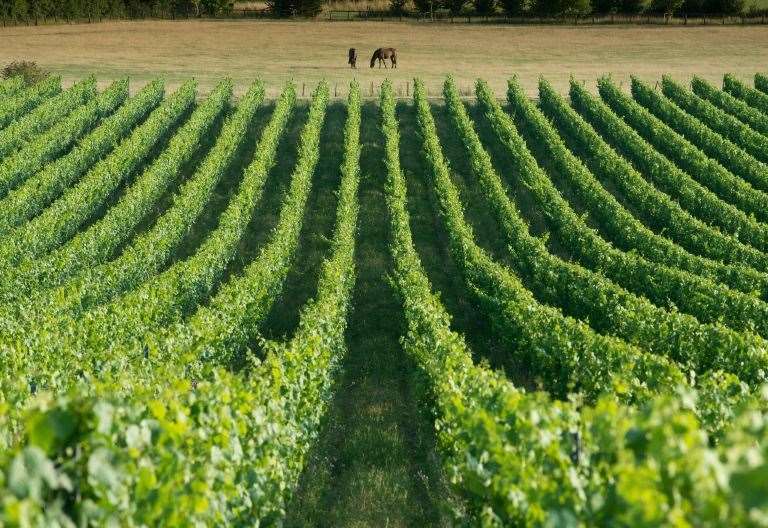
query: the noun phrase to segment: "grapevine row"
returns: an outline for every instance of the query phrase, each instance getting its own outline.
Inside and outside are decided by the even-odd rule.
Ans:
[[[757,246],[765,239],[768,228],[763,223],[768,216],[762,205],[768,198],[768,194],[753,187],[745,180],[762,179],[768,177],[768,167],[741,149],[751,139],[742,128],[768,143],[768,139],[753,131],[731,116],[722,116],[723,112],[675,83],[665,76],[662,81],[663,92],[669,99],[633,78],[632,88],[635,99],[660,120],[647,119],[645,123],[653,122],[652,126],[642,129],[641,134],[647,137],[654,146],[726,202],[735,206],[738,210],[721,203],[719,208],[730,216],[738,217],[738,223],[730,229],[754,232]],[[732,118],[723,126],[716,126],[721,118]],[[714,209],[717,203],[713,195],[710,201]],[[760,223],[755,222],[746,215],[753,215]],[[732,130],[732,134],[725,134],[724,128]],[[655,131],[651,133],[642,132],[646,129]],[[733,139],[734,135],[743,139]]]
[[[293,262],[299,243],[314,172],[319,156],[320,136],[329,95],[328,85],[323,81],[315,90],[309,116],[300,136],[297,162],[276,225],[271,234],[268,244],[262,248],[257,258],[247,265],[241,274],[222,286],[206,307],[202,308],[191,318],[190,327],[196,350],[205,357],[216,355],[216,361],[227,364],[236,362],[248,345],[249,340],[268,313],[282,287]],[[247,224],[246,218],[250,218],[252,198],[246,195],[233,208],[222,215],[221,225],[238,237],[232,239],[232,249],[225,250],[232,253]],[[219,248],[228,241],[224,236],[208,239],[202,247],[200,263],[190,268],[201,267],[210,269],[218,259]],[[257,160],[249,174],[263,180],[263,175],[273,159]],[[234,226],[241,226],[238,231]]]
[[[22,91],[11,97],[3,98],[0,102],[0,130],[5,128],[17,119],[23,116],[28,112],[35,108],[43,102],[61,92],[61,78],[51,76]]]
[[[727,191],[728,183],[735,178],[720,167],[640,104],[620,92],[617,86],[604,77],[599,82],[599,91],[604,101],[631,127],[638,133],[639,140],[636,145],[623,145],[623,151],[657,188],[673,198],[690,214],[708,224],[715,226],[735,239],[761,250],[768,247],[768,227],[756,221],[734,206],[720,199],[706,187]],[[645,104],[652,104],[644,100],[646,95],[653,103],[664,104],[664,99],[650,88],[633,79],[633,94]],[[693,120],[678,108],[675,119]],[[675,162],[688,170],[690,175],[678,167]],[[748,200],[740,200],[740,205],[749,204]],[[704,179],[706,186],[693,178]],[[675,109],[674,105],[667,102],[667,107]],[[723,173],[727,174],[729,178],[723,178]]]
[[[0,80],[0,97],[5,98],[12,96],[22,90],[24,86],[24,78],[21,76],[16,76],[11,78]]]
[[[571,262],[567,262],[551,254],[542,240],[529,234],[528,227],[509,198],[463,107],[454,85],[447,83],[446,97],[467,148],[473,170],[507,241],[516,270],[545,302],[562,307],[575,317],[586,321],[599,332],[614,335],[632,344],[661,356],[666,356],[699,373],[721,369],[733,373],[752,385],[760,385],[768,373],[768,344],[758,337],[735,332],[719,323],[702,324],[691,316],[675,312],[669,312],[652,304],[644,298],[634,295],[602,276]],[[434,134],[427,103],[418,104],[423,132],[428,141],[429,154],[436,177],[436,188],[443,204],[450,204],[453,211],[461,211],[458,196],[452,186]],[[530,171],[522,177],[535,195],[549,180],[537,170]],[[510,89],[516,88],[512,81]]]
[[[96,94],[96,82],[95,77],[90,77],[75,84],[67,90],[46,101],[31,112],[23,117],[15,121],[0,132],[0,159],[8,156],[41,133],[45,131],[75,109],[93,99]]]
[[[29,178],[20,186],[11,192],[0,201],[0,234],[5,234],[42,211],[61,194],[73,185],[97,163],[116,147],[121,138],[127,136],[163,99],[163,82],[155,81],[146,86],[143,90],[122,105],[119,109],[85,137],[68,153]]]
[[[742,100],[765,115],[768,115],[768,94],[750,87],[740,81],[730,74],[725,74],[723,81],[723,90]]]
[[[699,136],[692,134],[688,137],[683,130],[691,121],[681,124],[673,123],[692,143],[696,143],[706,154],[718,160],[725,168],[749,181],[764,181],[768,176],[768,168],[764,164],[768,159],[768,138],[748,126],[736,117],[719,108],[714,104],[671,80],[667,75],[662,80],[662,91],[674,103],[700,122],[704,128],[697,126],[696,129],[701,131]],[[717,133],[712,134],[707,128]]]
[[[637,253],[620,251],[602,238],[577,215],[536,162],[512,121],[503,111],[486,84],[478,82],[476,91],[478,100],[513,160],[515,172],[521,175],[548,220],[558,233],[562,243],[587,266],[601,273],[616,283],[662,307],[671,304],[705,322],[722,322],[737,330],[756,330],[761,336],[768,336],[768,304],[750,295],[738,292],[688,272],[650,261]],[[509,97],[517,114],[528,123],[535,132],[536,140],[546,147],[560,174],[569,173],[572,179],[585,178],[586,169],[577,158],[570,153],[545,118],[527,98],[518,84],[510,82]],[[457,114],[466,114],[453,88],[446,93],[450,108]],[[459,115],[459,130],[466,130],[465,136],[474,134],[468,117]],[[542,79],[540,100],[544,106],[553,95],[543,93],[549,86]]]
[[[491,259],[475,242],[471,229],[464,219],[458,192],[451,179],[438,139],[422,83],[417,80],[414,86],[414,95],[421,135],[424,139],[424,152],[431,170],[433,184],[440,206],[440,214],[449,237],[449,246],[470,290],[489,317],[501,339],[512,355],[509,362],[515,367],[526,365],[543,382],[548,391],[557,397],[565,398],[570,391],[582,391],[591,399],[618,386],[624,387],[622,397],[629,401],[640,400],[652,393],[683,382],[683,376],[677,368],[666,359],[648,354],[618,339],[597,334],[586,324],[563,315],[559,310],[539,303],[514,274]],[[494,185],[492,179],[482,181],[483,186]],[[473,167],[479,162],[472,159]]]
[[[188,82],[165,101],[106,158],[94,165],[78,183],[64,192],[62,196],[35,218],[9,232],[0,245],[0,261],[16,264],[25,259],[38,257],[55,248],[77,233],[81,225],[94,216],[113,191],[139,168],[151,154],[157,143],[177,126],[195,102],[195,82]]]
[[[21,299],[10,313],[3,313],[1,319],[6,334],[25,332],[25,328],[39,327],[46,318],[76,318],[90,309],[136,287],[156,274],[169,262],[191,228],[200,216],[209,202],[216,186],[231,165],[259,106],[263,102],[264,92],[262,83],[255,83],[240,100],[236,110],[225,122],[215,143],[192,177],[185,182],[169,208],[160,216],[149,230],[136,238],[116,259],[91,268],[84,269],[59,286],[32,296],[28,300]],[[281,96],[271,120],[257,146],[256,152],[271,159],[281,130],[293,103],[292,88]],[[45,287],[67,280],[66,276],[49,274]],[[279,131],[267,133],[276,127]],[[66,245],[61,251],[69,251]]]
[[[644,214],[657,231],[662,231],[679,244],[688,250],[712,259],[730,263],[745,264],[763,272],[768,271],[768,257],[754,248],[745,245],[694,217],[666,194],[647,181],[625,159],[621,158],[614,165],[600,168],[604,175],[617,185],[628,201]],[[580,84],[572,80],[570,92],[572,102],[577,111],[606,138],[614,145],[620,145],[622,151],[632,154],[632,158],[648,178],[666,178],[669,173],[653,161],[663,162],[658,153],[604,103],[593,96]],[[616,91],[616,87],[603,81],[599,86],[604,90]],[[624,97],[617,92],[617,97]]]
[[[290,342],[273,345],[265,358],[241,374],[229,373],[214,362],[194,360],[184,354],[168,357],[151,355],[143,361],[149,364],[139,380],[121,374],[120,378],[95,390],[89,386],[78,387],[77,409],[83,411],[83,427],[77,437],[65,439],[79,453],[74,465],[65,466],[75,489],[89,500],[91,508],[72,512],[72,518],[94,520],[108,512],[115,522],[221,524],[279,523],[324,413],[339,360],[343,356],[345,322],[354,275],[354,239],[357,214],[360,97],[357,85],[350,90],[344,161],[332,255],[323,265],[318,287],[318,298],[304,309],[298,331]],[[106,429],[119,440],[108,445],[110,460],[121,476],[121,488],[131,493],[131,501],[121,502],[118,495],[102,493],[85,474],[85,465],[103,445],[100,440]],[[56,496],[26,497],[24,501],[34,520],[49,519]],[[142,461],[152,466],[152,479],[163,484],[150,490],[145,487],[146,473],[128,455],[139,452]],[[60,397],[53,408],[36,410],[39,415],[67,412],[71,401]],[[99,420],[99,409],[106,405],[115,412],[109,425]],[[15,453],[16,458],[28,455],[37,447],[33,441]],[[49,455],[54,462],[64,458],[60,450]],[[142,432],[151,432],[152,443],[142,441]],[[205,488],[190,486],[189,482],[208,482]],[[216,478],[210,479],[210,466],[216,467]],[[185,415],[182,429],[176,416]],[[187,378],[194,374],[194,386]]]
[[[756,73],[754,77],[754,85],[757,90],[763,93],[768,94],[768,76],[758,73]]]
[[[92,321],[109,320],[108,311],[128,310],[127,303],[117,299],[105,310],[91,309],[86,300],[92,301],[94,293],[89,287],[97,288],[99,275],[86,275],[87,280],[76,282],[70,290],[65,287],[53,291],[46,299],[49,303],[35,304],[34,299],[20,306],[17,313],[7,310],[3,315],[3,333],[9,356],[3,371],[7,381],[19,377],[27,382],[48,386],[47,379],[54,379],[51,388],[64,389],[73,382],[71,377],[56,377],[56,372],[72,372],[70,361],[84,363],[68,355],[73,351],[82,358],[103,358],[104,352],[98,345],[98,341],[80,342],[73,348],[68,348],[67,343],[84,334],[89,315],[92,327],[98,324]],[[141,247],[141,243],[158,237],[158,226],[174,227],[161,219],[178,217],[180,204],[188,205],[199,211],[203,209],[209,194],[196,195],[191,192],[205,180],[217,181],[232,159],[263,98],[263,86],[256,82],[241,101],[237,112],[226,122],[219,139],[198,173],[187,183],[176,203],[158,222],[150,233],[144,236],[113,263],[107,263],[94,269],[101,270],[104,280],[112,278],[112,290],[105,290],[112,297],[152,277],[158,270],[135,258],[142,256],[136,248],[144,249],[145,253],[153,248]],[[22,385],[5,391],[6,397],[19,406],[29,398],[29,388]],[[145,281],[142,289],[133,290],[134,297],[139,294],[153,299],[153,293]],[[22,360],[29,354],[35,354],[42,360],[33,366]],[[93,359],[87,371],[99,372],[103,360]],[[50,326],[69,330],[50,335],[46,331]],[[126,354],[119,359],[126,363],[137,358]],[[26,336],[23,343],[12,344],[16,336]],[[190,200],[201,197],[204,203],[196,204]],[[154,305],[146,303],[147,312]],[[103,287],[95,292],[105,294]],[[74,299],[68,296],[69,291],[73,291]],[[110,335],[101,335],[102,339],[109,339]],[[154,250],[162,252],[162,245]],[[47,356],[56,359],[44,361]],[[173,252],[164,256],[168,260]],[[209,190],[216,185],[209,183]]]
[[[122,243],[130,237],[136,227],[153,209],[160,198],[178,178],[180,168],[192,157],[206,134],[210,132],[216,119],[223,111],[231,96],[232,88],[231,82],[227,81],[215,88],[205,102],[197,108],[186,123],[177,132],[160,155],[142,175],[126,191],[117,204],[110,208],[102,219],[78,234],[64,245],[42,258],[24,260],[7,273],[0,288],[0,297],[7,301],[11,298],[17,299],[28,295],[35,289],[40,290],[53,287],[85,267],[91,267],[109,260]]]
[[[692,91],[701,98],[708,101],[725,112],[735,117],[755,131],[768,138],[768,117],[741,100],[727,92],[716,88],[700,77],[694,76],[691,81]],[[750,182],[757,187],[763,190],[768,190],[768,179],[762,178]]]
[[[577,408],[571,403],[553,401],[541,393],[527,394],[516,389],[502,374],[474,365],[462,337],[449,329],[449,316],[431,289],[412,242],[406,205],[406,185],[399,167],[398,149],[399,137],[394,112],[394,98],[389,83],[382,87],[381,106],[388,172],[387,193],[392,239],[390,245],[395,264],[394,283],[402,301],[408,331],[403,343],[406,352],[412,357],[431,392],[446,470],[473,507],[476,523],[488,526],[557,524],[564,518],[578,520],[587,525],[621,523],[624,518],[660,525],[675,514],[690,520],[724,516],[737,522],[749,515],[749,507],[714,484],[715,473],[706,470],[722,451],[710,448],[696,420],[678,397],[664,396],[650,401],[640,409],[620,405],[606,395],[592,407]],[[726,438],[719,449],[741,451],[758,441],[765,442],[766,430],[740,422],[734,433]],[[672,465],[681,470],[680,475],[696,475],[697,486],[688,488],[686,478],[671,481],[661,478],[662,468]],[[730,459],[723,471],[734,476],[754,470],[744,459]],[[674,427],[682,427],[690,440],[684,451],[673,447]],[[629,431],[654,441],[640,445],[633,443]],[[706,494],[706,504],[719,504],[715,514],[700,502],[700,493]],[[627,483],[645,487],[638,494],[628,493]],[[645,496],[655,496],[654,507],[649,509]],[[639,485],[636,474],[646,475]],[[662,482],[671,485],[662,493]]]
[[[654,233],[628,211],[594,176],[581,161],[562,145],[557,133],[544,123],[529,120],[536,130],[536,138],[548,147],[561,175],[567,178],[569,183],[592,216],[599,222],[601,229],[618,246],[627,251],[636,251],[649,260],[710,278],[746,293],[757,291],[763,298],[768,298],[768,276],[747,268],[724,264],[690,253],[667,238]],[[644,181],[625,160],[609,147],[596,131],[556,93],[548,83],[542,81],[539,86],[541,109],[552,120],[554,125],[570,137],[584,150],[585,154],[607,174],[616,177],[619,187],[631,186]],[[509,102],[516,111],[523,111],[525,98],[521,98],[518,90],[508,90]]]
[[[35,357],[55,357],[57,366],[52,372],[74,372],[73,363],[83,364],[82,355],[99,357],[115,350],[141,348],[142,339],[160,328],[177,323],[207,296],[221,278],[235,254],[240,241],[248,226],[254,208],[262,191],[264,179],[260,170],[247,171],[238,191],[222,214],[217,227],[206,239],[192,256],[175,264],[160,274],[153,277],[136,289],[109,303],[95,308],[76,320],[60,320],[59,327],[71,329],[50,337],[39,331],[41,342],[34,350],[27,352]],[[263,253],[275,254],[275,265],[291,259],[297,243],[298,235],[291,239],[293,230],[299,231],[292,222],[299,220],[299,228],[311,182],[311,178],[318,155],[318,142],[328,96],[328,86],[322,83],[316,92],[307,122],[302,132],[299,158],[292,179],[291,186],[281,211],[286,239],[274,238]],[[257,270],[249,265],[242,277],[224,285],[209,304],[215,306]],[[140,358],[140,353],[117,353],[128,362]],[[244,299],[239,299],[232,306],[243,306]],[[231,331],[243,333],[247,327],[235,328]],[[61,383],[59,379],[52,379],[52,383]]]
[[[108,117],[122,105],[128,97],[128,80],[117,81],[95,99],[75,110],[64,119],[26,145],[14,154],[0,161],[0,198],[4,197],[28,178],[44,168],[47,164],[52,163],[69,149],[102,118]]]

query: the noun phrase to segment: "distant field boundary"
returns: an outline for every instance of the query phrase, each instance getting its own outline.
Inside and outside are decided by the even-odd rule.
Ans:
[[[510,17],[502,15],[483,15],[472,13],[453,15],[443,9],[434,13],[405,12],[398,15],[388,11],[358,10],[328,10],[317,16],[315,20],[344,21],[392,21],[434,23],[467,24],[581,26],[608,25],[698,26],[727,25],[731,26],[746,25],[764,25],[768,23],[768,17],[765,13],[736,15],[700,14],[685,14],[673,16],[650,14],[625,15],[621,14],[596,14],[553,17],[531,16]],[[231,12],[217,17],[199,17],[179,15],[168,17],[135,17],[125,18],[113,17],[64,19],[59,17],[18,20],[20,19],[0,18],[3,27],[90,23],[125,20],[187,20],[193,18],[199,20],[264,19],[283,20],[274,16],[266,9],[236,9]]]
[[[686,14],[668,17],[662,15],[652,14],[625,15],[619,14],[597,14],[554,17],[532,16],[509,17],[502,15],[483,15],[472,13],[453,15],[447,12],[437,12],[432,15],[423,13],[411,12],[395,15],[388,11],[352,10],[331,10],[320,15],[330,21],[364,20],[385,21],[413,21],[426,22],[500,24],[523,25],[618,25],[622,24],[637,25],[662,25],[677,26],[700,25],[763,25],[768,23],[768,17],[764,14],[726,15],[708,14]]]

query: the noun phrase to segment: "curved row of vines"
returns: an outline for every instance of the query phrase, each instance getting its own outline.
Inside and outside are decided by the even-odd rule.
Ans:
[[[399,103],[389,80],[382,83],[379,101],[366,103],[356,82],[349,85],[343,130],[325,130],[331,93],[323,81],[303,103],[289,82],[273,103],[257,81],[236,101],[228,79],[200,98],[193,80],[168,94],[162,81],[151,82],[131,96],[125,79],[99,92],[92,77],[63,90],[58,77],[27,87],[17,80],[0,82],[0,522],[12,526],[280,525],[328,415],[347,350],[346,334],[356,277],[360,184],[364,106],[378,104],[375,125],[386,171],[372,176],[383,182],[388,216],[389,281],[401,306],[405,327],[399,347],[425,397],[418,403],[433,417],[442,469],[460,498],[456,522],[487,526],[767,526],[768,494],[768,90],[768,79],[758,74],[754,88],[726,74],[722,90],[698,77],[687,87],[666,77],[656,89],[635,78],[627,95],[608,76],[598,80],[598,95],[573,80],[566,98],[542,78],[535,103],[513,77],[502,101],[479,79],[473,103],[463,99],[451,77],[445,81],[441,104],[429,102],[424,85],[416,78],[412,99]],[[400,165],[411,144],[418,145],[439,229],[474,317],[484,322],[501,352],[493,359],[471,350],[431,280],[413,237],[407,172]],[[310,202],[327,133],[340,135],[343,147],[337,178],[335,223],[312,290],[292,334],[273,341],[265,338],[272,309],[281,302],[312,220]],[[244,251],[268,192],[290,125],[304,115],[274,221],[255,250]],[[473,208],[480,208],[498,230],[499,247],[487,247]],[[398,104],[407,105],[416,117],[413,130],[403,126]],[[450,161],[459,155],[469,170],[459,179]],[[215,205],[226,181],[237,181],[218,210]],[[462,152],[449,152],[448,132],[457,139]],[[530,378],[526,388],[512,382],[518,371]],[[201,225],[209,210],[217,215],[210,228]]]

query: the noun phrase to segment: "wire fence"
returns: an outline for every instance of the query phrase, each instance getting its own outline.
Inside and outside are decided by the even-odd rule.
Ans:
[[[644,25],[760,25],[768,23],[768,17],[764,14],[721,15],[717,14],[683,14],[672,16],[656,14],[588,14],[551,17],[530,15],[513,17],[499,14],[483,15],[475,13],[455,14],[442,10],[431,13],[405,12],[396,14],[389,11],[355,10],[334,10],[325,12],[324,17],[332,21],[358,21],[362,20],[375,21],[411,20],[423,22],[505,24],[532,25],[600,25],[621,24]]]

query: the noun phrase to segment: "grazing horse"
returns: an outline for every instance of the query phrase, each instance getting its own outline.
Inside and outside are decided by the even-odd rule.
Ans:
[[[348,54],[348,64],[350,64],[351,68],[356,68],[357,53],[355,48],[350,48]]]
[[[387,67],[385,60],[390,58],[391,62],[392,68],[397,68],[396,48],[378,48],[373,54],[370,64],[370,68],[373,68],[376,61],[379,60],[379,68],[383,64],[386,69]]]

